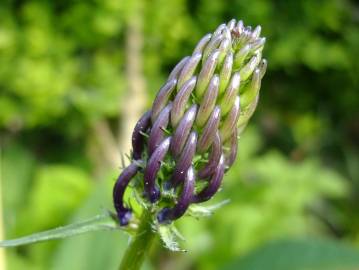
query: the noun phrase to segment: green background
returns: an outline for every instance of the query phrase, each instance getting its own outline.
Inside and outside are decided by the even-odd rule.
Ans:
[[[174,0],[133,1],[97,0],[88,1],[0,0],[0,108],[2,221],[3,237],[12,238],[90,217],[105,209],[111,209],[111,190],[120,165],[112,155],[121,151],[122,130],[133,112],[145,110],[177,61],[190,53],[197,41],[220,24],[233,18],[243,19],[246,25],[261,25],[267,42],[263,55],[270,63],[262,83],[260,103],[254,117],[240,139],[238,160],[225,178],[223,189],[210,204],[228,198],[232,200],[211,217],[198,220],[187,217],[178,222],[178,227],[187,240],[181,244],[188,253],[170,253],[156,243],[145,265],[146,269],[268,269],[359,269],[359,165],[359,5],[353,0],[301,0],[295,1],[275,0],[194,1]],[[129,238],[121,232],[100,232],[64,240],[10,249],[6,253],[6,269],[75,269],[116,269]],[[138,107],[129,107],[129,101],[137,100],[130,88],[140,80],[144,82]],[[134,57],[131,42],[141,45]],[[134,64],[136,77],[131,76],[131,68]],[[0,268],[5,266],[0,256]]]

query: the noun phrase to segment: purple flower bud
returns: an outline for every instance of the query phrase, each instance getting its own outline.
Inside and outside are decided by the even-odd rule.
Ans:
[[[193,52],[193,55],[197,53],[201,53],[202,55],[204,47],[207,45],[210,40],[212,36],[212,34],[208,34],[204,36],[197,44]]]
[[[240,77],[239,72],[235,72],[237,73],[234,73],[229,84],[226,89],[224,93],[224,95],[221,99],[220,103],[222,116],[225,116],[229,111],[232,107],[235,101],[235,96],[238,94],[241,80]]]
[[[136,163],[132,163],[122,171],[115,184],[113,190],[113,198],[114,206],[116,210],[120,225],[124,226],[128,224],[131,217],[131,209],[125,207],[124,204],[123,199],[125,191],[131,179],[135,176],[138,171],[139,168]]]
[[[233,19],[229,21],[227,25],[228,29],[231,31],[235,28],[236,24],[236,20],[234,19]]]
[[[258,39],[254,42],[251,45],[251,50],[252,52],[256,52],[258,50],[262,50],[266,41],[266,39],[265,38],[262,38]]]
[[[207,87],[212,77],[218,62],[220,51],[216,50],[211,53],[206,61],[203,65],[201,70],[198,76],[197,83],[195,91],[197,97],[200,98],[204,95],[203,94]]]
[[[242,33],[244,30],[244,24],[242,20],[239,20],[236,27],[237,27],[237,29],[238,33]]]
[[[183,58],[174,68],[170,74],[168,78],[168,81],[170,81],[174,79],[178,79],[178,77],[183,68],[187,63],[190,58],[191,57],[187,56]]]
[[[180,89],[184,84],[187,81],[192,77],[201,59],[202,55],[201,53],[196,53],[189,58],[186,63],[182,69],[178,78],[177,89]]]
[[[240,114],[240,100],[239,96],[236,96],[234,104],[231,109],[231,110],[224,120],[220,129],[221,140],[223,144],[228,138],[236,127]]]
[[[248,106],[246,108],[242,109],[242,111],[238,120],[237,125],[239,127],[240,127],[246,124],[246,123],[250,118],[253,114],[255,110],[258,103],[259,97],[258,95],[253,102]]]
[[[261,64],[260,62],[259,67],[261,75],[260,78],[261,76],[261,80],[265,74],[267,67],[267,61],[266,59],[262,59]]]
[[[248,85],[243,92],[242,96],[241,94],[241,99],[240,104],[242,108],[244,108],[254,101],[254,100],[258,95],[261,84],[261,72],[259,68],[256,68],[253,74],[251,81]]]
[[[224,28],[226,29],[223,29],[222,33],[225,39],[227,39],[230,43],[230,45],[227,51],[228,52],[230,51],[232,46],[231,47],[232,43],[232,37],[231,32],[228,28]],[[221,44],[220,47],[221,49]]]
[[[168,124],[171,110],[172,106],[172,102],[163,109],[154,123],[149,136],[148,143],[148,147],[149,155],[151,156],[152,154],[158,146],[163,140],[164,136],[164,129],[166,129]]]
[[[196,117],[197,109],[197,105],[192,105],[190,109],[186,112],[181,121],[177,127],[174,133],[173,138],[171,145],[171,152],[173,153],[174,157],[177,157],[181,152],[184,146],[188,136],[192,128],[194,121]]]
[[[252,74],[254,70],[258,65],[261,59],[261,54],[256,54],[256,55],[252,57],[249,61],[240,71],[241,81],[246,81]]]
[[[194,155],[196,150],[197,138],[197,133],[193,131],[188,137],[188,139],[184,148],[176,164],[173,175],[172,176],[171,183],[173,187],[177,186],[181,180],[183,181],[185,174],[190,166],[191,166]]]
[[[204,50],[202,59],[202,63],[205,63],[210,54],[215,50],[219,48],[218,47],[224,37],[221,33],[220,35],[213,35],[211,39]]]
[[[233,57],[233,53],[231,52],[229,52],[225,58],[221,69],[219,77],[220,77],[219,95],[221,95],[226,88],[231,77],[232,73]]]
[[[220,161],[214,173],[209,181],[207,186],[197,194],[193,195],[192,202],[197,203],[204,202],[210,199],[218,190],[221,184],[223,178],[225,167],[224,156],[222,155],[220,159]]]
[[[226,39],[223,39],[220,45],[218,51],[219,49],[220,54],[219,55],[218,61],[218,65],[220,65],[222,64],[225,57],[227,55],[231,48],[231,42],[229,38],[224,38]]]
[[[266,70],[267,62],[261,56],[266,39],[260,36],[261,28],[257,26],[254,30],[240,21],[232,20],[226,24],[220,25],[213,34],[207,34],[198,42],[191,56],[184,57],[171,72],[167,81],[160,89],[152,105],[152,109],[141,117],[134,130],[132,138],[133,153],[132,162],[143,169],[143,184],[138,184],[133,188],[136,193],[142,192],[146,199],[144,203],[151,213],[157,213],[158,223],[168,223],[178,218],[184,214],[190,203],[196,203],[208,200],[218,191],[225,171],[231,167],[236,159],[238,146],[238,136],[245,128],[257,105],[261,80]],[[121,175],[114,189],[114,202],[121,224],[127,224],[131,216],[131,209],[126,208],[123,202],[123,193],[129,182],[139,169],[134,165],[130,165]],[[196,187],[195,174],[199,183]],[[158,212],[158,206],[163,209]]]
[[[198,152],[202,153],[208,150],[208,149],[212,144],[218,129],[221,113],[220,107],[216,106],[213,111],[206,124],[201,135],[200,136],[197,147]]]
[[[178,123],[183,116],[186,106],[187,102],[188,104],[189,98],[196,84],[196,77],[193,77],[189,80],[185,82],[177,94],[173,102],[173,105],[171,113],[171,121],[172,127],[176,127]]]
[[[152,123],[154,123],[160,113],[167,104],[169,100],[169,99],[174,91],[177,83],[177,79],[173,79],[168,81],[167,81],[165,85],[160,89],[153,103],[152,109],[152,113],[151,117]]]
[[[212,78],[202,100],[197,114],[196,123],[199,127],[203,127],[206,122],[207,121],[215,106],[218,94],[219,82],[219,77],[216,73]]]
[[[148,128],[149,128],[151,123],[150,119],[151,115],[151,111],[150,110],[143,114],[142,116],[135,126],[132,136],[132,146],[133,150],[132,157],[135,160],[140,159],[143,151],[144,145],[144,137],[142,133],[145,133]]]
[[[251,47],[249,44],[247,44],[236,53],[234,57],[234,69],[238,69],[243,63],[250,51]]]
[[[156,202],[159,198],[160,197],[160,193],[159,189],[156,185],[156,180],[158,172],[161,166],[161,164],[168,151],[171,140],[171,137],[169,137],[164,140],[161,143],[156,149],[153,153],[149,159],[146,167],[144,173],[144,182],[145,194],[149,199],[151,203],[152,203]]]
[[[160,224],[161,223],[169,222],[180,218],[186,211],[191,201],[194,191],[195,179],[195,175],[193,167],[190,167],[187,171],[186,176],[184,180],[183,187],[178,199],[177,202],[173,208],[165,208],[161,210],[158,214],[157,218]]]
[[[237,156],[238,146],[238,132],[237,128],[234,128],[233,132],[230,138],[230,151],[228,155],[227,157],[226,155],[226,160],[225,162],[228,169],[232,166],[235,161]]]
[[[223,23],[224,24],[219,25],[215,31],[214,30],[213,36],[216,36],[221,34],[223,30],[227,28],[227,25]]]
[[[220,137],[218,130],[215,135],[214,140],[212,144],[211,152],[208,159],[209,160],[207,164],[201,169],[198,172],[197,176],[201,179],[205,179],[212,175],[214,172],[219,162],[220,158],[222,154],[222,145]]]
[[[258,25],[253,31],[252,34],[252,38],[255,39],[259,38],[261,31],[261,26]]]

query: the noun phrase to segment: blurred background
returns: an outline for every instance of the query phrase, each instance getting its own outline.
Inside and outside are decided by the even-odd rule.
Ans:
[[[311,259],[312,253],[305,255],[308,250],[329,251],[332,259],[344,249],[354,256],[359,243],[359,4],[353,0],[302,0],[298,1],[240,0],[227,1],[143,0],[126,1],[104,0],[78,1],[0,0],[0,120],[1,156],[0,239],[16,237],[91,217],[105,209],[112,209],[111,200],[112,185],[120,171],[121,153],[129,153],[130,134],[137,118],[150,106],[154,96],[177,61],[190,53],[198,40],[220,24],[233,18],[243,19],[246,25],[261,25],[267,41],[263,56],[269,60],[269,68],[263,82],[258,110],[240,140],[238,161],[225,178],[223,190],[215,198],[215,202],[230,198],[231,202],[216,212],[212,217],[199,220],[187,217],[178,222],[178,227],[187,240],[181,244],[189,253],[170,253],[156,243],[145,265],[145,269],[220,269],[230,263],[230,269],[283,269],[272,265],[274,257],[281,261],[288,259],[293,263]],[[116,269],[129,239],[121,232],[101,232],[73,238],[0,251],[0,270],[35,269]]]

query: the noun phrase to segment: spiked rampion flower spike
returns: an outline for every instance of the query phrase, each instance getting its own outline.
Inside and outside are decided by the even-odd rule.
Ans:
[[[211,34],[207,34],[199,41],[192,54],[185,57],[176,65],[154,100],[152,108],[141,117],[133,131],[132,144],[133,148],[131,164],[123,170],[113,189],[114,204],[120,225],[125,226],[131,221],[132,210],[124,200],[124,194],[130,182],[148,210],[153,214],[153,219],[160,223],[170,223],[183,215],[191,204],[199,203],[209,200],[220,188],[225,173],[230,168],[236,159],[238,138],[257,106],[261,81],[266,71],[267,61],[261,57],[266,38],[260,37],[261,27],[257,26],[254,30],[249,26],[245,27],[242,21],[231,20],[228,24],[222,24]]]

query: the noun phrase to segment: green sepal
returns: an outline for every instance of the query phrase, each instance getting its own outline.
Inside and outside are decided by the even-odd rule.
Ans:
[[[205,206],[197,204],[192,204],[188,209],[186,214],[192,217],[197,218],[208,217],[212,215],[218,209],[229,203],[230,201],[231,200],[227,199],[216,204],[212,205]]]
[[[182,236],[174,225],[173,223],[164,225],[157,224],[155,229],[159,235],[161,240],[166,248],[170,250],[170,251],[179,252],[187,252],[179,246],[178,240],[184,240],[183,236]]]

